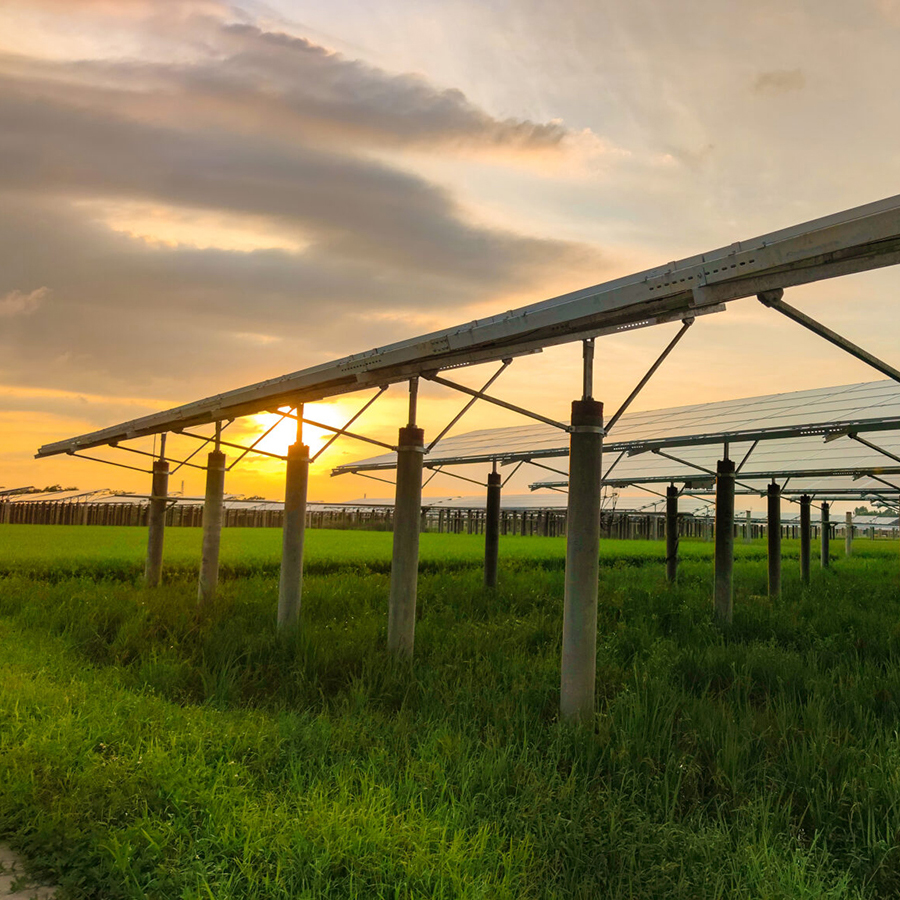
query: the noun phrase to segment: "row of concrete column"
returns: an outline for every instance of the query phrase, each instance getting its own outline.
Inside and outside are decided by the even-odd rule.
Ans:
[[[715,518],[715,574],[714,603],[715,617],[721,624],[730,624],[733,616],[734,510],[735,466],[733,461],[726,458],[717,463]],[[768,593],[772,598],[781,595],[781,487],[773,481],[767,490]],[[666,562],[668,579],[673,582],[677,576],[678,526],[678,489],[673,485],[666,490]],[[810,584],[811,531],[811,496],[803,495],[800,499],[800,566],[802,583]],[[830,506],[824,501],[821,507],[821,566],[826,569],[830,563]],[[846,513],[845,552],[848,557],[852,551],[852,513]]]
[[[578,721],[593,715],[595,695],[603,405],[587,396],[572,404],[569,491],[561,670],[560,713],[565,720]],[[411,390],[410,423],[399,431],[393,543],[388,620],[388,649],[400,658],[411,659],[414,650],[423,462],[425,452],[424,431],[415,424],[415,394]],[[296,626],[301,609],[304,540],[310,451],[302,442],[298,423],[298,439],[287,454],[282,558],[277,617],[280,628]],[[735,465],[725,458],[717,466],[714,610],[717,620],[725,625],[732,620],[733,586]],[[217,448],[209,454],[203,524],[203,548],[197,600],[201,605],[211,602],[217,588],[226,456]],[[159,585],[162,559],[164,515],[167,501],[168,462],[164,458],[154,461],[146,576],[148,586]],[[497,585],[500,518],[501,478],[495,470],[488,475],[485,532],[484,584],[491,589]],[[777,597],[781,588],[781,556],[780,487],[772,483],[768,491],[769,593]],[[671,581],[678,576],[678,490],[672,485],[666,494],[666,572]],[[810,553],[810,496],[801,497],[801,576],[809,583]],[[829,565],[828,503],[822,506],[822,566]],[[302,421],[302,407],[296,417]]]

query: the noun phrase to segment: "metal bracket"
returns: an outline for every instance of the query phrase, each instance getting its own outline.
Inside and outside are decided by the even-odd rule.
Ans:
[[[783,289],[765,291],[757,295],[760,302],[766,306],[774,309],[831,343],[885,375],[900,383],[900,371],[797,309],[783,301]]]
[[[602,481],[608,478],[611,473],[626,454],[626,451],[622,450],[607,470],[602,476]]]
[[[345,431],[355,421],[384,393],[388,390],[389,385],[381,385],[379,391],[364,404],[362,408],[349,419],[345,424],[343,430]],[[309,459],[311,464],[320,456],[341,436],[341,432],[337,432]]]
[[[897,462],[900,462],[900,457],[869,441],[860,437],[855,433],[851,433],[846,436],[873,450]]]
[[[453,389],[525,416],[555,427],[569,433],[572,427],[518,406],[488,395],[484,393],[441,377],[434,373],[423,373],[423,377],[433,382]]]
[[[439,472],[445,475],[477,485],[481,487],[485,487],[488,486],[484,483],[468,477],[460,475],[454,472],[443,470],[443,467],[438,466],[434,473],[435,475]]]
[[[176,472],[199,452],[200,452],[205,445],[215,440],[215,436],[206,440],[187,456],[185,460],[179,463],[170,473],[170,475]],[[231,425],[235,420],[230,418],[220,429],[219,434]]]
[[[757,446],[760,440],[755,440],[752,444],[745,455],[740,463],[737,467],[735,471],[735,476],[739,473],[745,464],[749,459],[751,455]]]
[[[532,459],[527,459],[522,461],[536,467],[542,468],[549,471],[568,477],[569,476],[569,472],[551,467],[542,463],[536,462]]]
[[[477,401],[479,397],[473,397],[426,448],[426,454],[429,453],[450,430],[455,425],[456,425],[465,414]],[[498,371],[491,376],[481,389],[480,393],[484,393],[499,377],[512,362],[511,358],[502,359],[502,364]]]
[[[254,452],[257,445],[263,440],[279,425],[285,420],[286,414],[281,413],[280,418],[245,450],[235,460],[232,464],[227,467],[227,471],[231,471],[249,452]]]
[[[153,475],[152,470],[145,470],[137,467],[85,455],[73,450],[67,451],[67,455],[91,461],[94,461],[139,472],[146,474]]]
[[[694,318],[685,318],[681,328],[622,404],[605,426],[605,433],[608,434],[615,424],[655,373],[694,322]]]
[[[501,489],[506,485],[511,478],[512,478],[525,462],[524,460],[520,460],[514,467],[507,477],[502,481],[501,485]]]
[[[358,476],[385,483],[392,485],[396,485],[397,482],[386,479],[381,478],[361,472],[352,472],[349,474],[354,474]]]
[[[335,433],[338,436],[344,436],[379,446],[388,450],[396,452],[398,448],[393,445],[362,435],[350,431],[345,428],[339,428],[309,419],[304,416],[302,422],[327,431]],[[297,416],[293,414],[287,414],[287,418],[297,419]]]
[[[155,459],[159,458],[164,459],[163,455],[157,456],[157,454],[119,445],[118,442],[111,442],[108,446],[115,449]],[[206,471],[205,470],[206,467],[191,463],[186,460],[182,461],[174,460],[170,461],[179,463],[178,468],[184,465]]]
[[[256,454],[285,461],[287,457],[282,455],[262,450],[249,448],[243,445],[227,441],[221,440],[219,436],[209,437],[195,434],[191,432],[181,430],[176,433],[202,441],[206,444],[214,441],[218,444],[243,451],[252,452]]]

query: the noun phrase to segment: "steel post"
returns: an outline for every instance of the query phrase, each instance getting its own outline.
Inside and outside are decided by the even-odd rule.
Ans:
[[[563,720],[582,721],[593,715],[595,693],[597,628],[603,404],[590,398],[572,403],[572,430],[570,440],[570,464],[567,529],[564,613],[562,646],[560,711]]]
[[[168,501],[167,491],[169,471],[169,462],[164,459],[156,459],[153,463],[152,486],[148,516],[148,542],[144,581],[147,587],[155,587],[160,584],[162,568],[166,506]]]
[[[845,555],[848,559],[852,554],[853,532],[853,514],[849,511],[845,513]]]
[[[673,582],[677,579],[679,539],[678,510],[678,488],[671,484],[666,490],[666,507],[665,528],[666,550],[666,574],[668,582]]]
[[[820,541],[821,551],[820,562],[822,568],[828,568],[830,563],[830,555],[829,551],[830,543],[830,523],[829,512],[830,508],[828,502],[823,502],[821,506],[821,518]]]
[[[219,566],[219,553],[223,511],[224,489],[226,462],[225,454],[218,450],[212,450],[208,456],[205,500],[203,512],[202,556],[198,589],[198,604],[205,605],[212,601],[217,589]]]
[[[771,598],[778,598],[781,594],[781,488],[778,483],[773,482],[768,485],[767,496],[767,533],[768,555],[768,593]]]
[[[731,459],[718,460],[717,468],[715,522],[715,619],[721,625],[731,624],[733,613],[733,572],[734,550],[734,506],[735,464]]]
[[[309,448],[298,442],[288,448],[285,478],[285,500],[283,526],[282,555],[279,589],[277,620],[279,628],[287,628],[295,625],[299,617],[302,593],[303,565],[309,466]]]
[[[501,497],[501,475],[497,472],[488,473],[486,505],[484,583],[487,588],[496,588],[498,579],[499,541],[500,531]]]
[[[397,655],[412,658],[414,645],[419,545],[419,531],[424,450],[424,431],[414,425],[400,428],[397,455],[397,471],[388,628],[388,649]]]
[[[811,543],[811,497],[803,494],[800,499],[800,558],[801,580],[804,585],[808,585],[810,581]]]

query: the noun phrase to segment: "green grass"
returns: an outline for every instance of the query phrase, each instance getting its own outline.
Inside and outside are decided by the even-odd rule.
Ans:
[[[737,544],[735,623],[726,635],[710,624],[711,544],[685,542],[679,584],[664,583],[661,543],[617,542],[604,545],[600,593],[597,716],[587,729],[565,728],[556,718],[564,543],[559,539],[509,538],[502,542],[501,588],[493,594],[480,587],[481,537],[424,535],[414,671],[392,662],[384,651],[390,536],[378,533],[311,531],[301,633],[284,638],[274,628],[278,531],[231,529],[223,533],[223,559],[231,568],[214,608],[200,616],[194,608],[197,532],[172,528],[167,535],[168,584],[146,591],[136,581],[145,536],[140,529],[0,527],[0,763],[0,834],[61,881],[70,898],[173,898],[889,898],[900,893],[900,557],[896,543],[857,541],[855,553],[801,588],[794,560],[785,563],[783,600],[765,598],[765,546]]]

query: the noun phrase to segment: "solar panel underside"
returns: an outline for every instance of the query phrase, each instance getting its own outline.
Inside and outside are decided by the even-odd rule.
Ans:
[[[774,473],[829,472],[837,474],[879,468],[900,473],[900,463],[852,439],[847,433],[881,432],[865,438],[900,458],[900,385],[891,380],[873,382],[624,414],[604,443],[605,469],[611,482],[628,483],[708,478],[723,453],[723,444],[728,441],[730,457],[740,463],[758,440],[740,470],[741,479],[768,478]],[[502,462],[559,457],[552,465],[565,471],[568,452],[568,434],[551,426],[537,424],[509,428],[482,430],[444,439],[425,459],[430,468],[498,460]],[[395,468],[396,454],[390,453],[339,466],[335,473]]]

